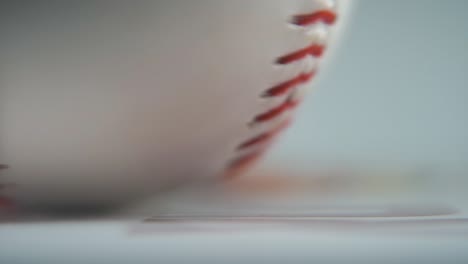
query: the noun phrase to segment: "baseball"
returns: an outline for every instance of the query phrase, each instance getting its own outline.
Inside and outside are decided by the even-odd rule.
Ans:
[[[11,203],[29,206],[59,206],[116,205],[142,198],[174,185],[193,180],[222,180],[239,174],[262,155],[279,133],[287,127],[307,85],[315,76],[322,60],[328,56],[327,44],[333,41],[349,1],[303,0],[199,0],[195,1],[173,0],[151,1],[83,1],[67,2],[3,1],[0,5],[0,146],[0,203]]]

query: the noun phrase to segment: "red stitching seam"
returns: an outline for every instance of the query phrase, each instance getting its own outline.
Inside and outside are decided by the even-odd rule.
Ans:
[[[289,97],[283,103],[278,106],[256,116],[255,117],[252,123],[259,123],[266,122],[280,115],[286,111],[292,109],[294,109],[299,103],[299,101],[295,101]]]
[[[309,82],[315,76],[316,70],[309,72],[301,72],[295,77],[274,86],[266,90],[260,97],[269,98],[277,97],[288,94],[285,100],[277,106],[265,112],[257,114],[249,124],[265,123],[279,116],[285,112],[294,108],[299,104],[298,100],[293,98],[293,95],[299,85]],[[262,144],[265,144],[265,146],[248,154],[243,155],[234,159],[228,163],[226,171],[226,178],[231,178],[238,174],[235,172],[243,170],[255,161],[260,158],[273,139],[285,129],[286,129],[291,122],[290,117],[284,122],[274,128],[248,139],[237,146],[238,151]],[[310,13],[294,15],[290,23],[301,27],[305,27],[319,23],[323,23],[329,25],[333,24],[336,20],[337,16],[335,12],[331,10],[320,10]],[[308,56],[319,57],[323,54],[326,46],[312,42],[309,46],[276,58],[275,64],[286,65],[303,59]]]
[[[331,10],[321,10],[311,13],[294,15],[291,23],[300,26],[306,26],[320,22],[330,25],[334,23],[335,23],[337,17],[335,12]]]
[[[299,85],[307,82],[313,78],[316,72],[312,71],[313,72],[305,73],[301,73],[297,76],[293,78],[278,85],[274,86],[266,91],[262,96],[263,97],[272,97],[279,96],[285,94],[292,89]]]
[[[276,136],[276,135],[289,126],[292,120],[288,119],[282,123],[280,123],[280,125],[273,129],[265,132],[261,134],[246,141],[239,145],[237,149],[240,150],[248,148],[254,145],[262,144],[263,143],[268,142]]]
[[[249,167],[250,167],[250,165],[256,162],[263,154],[266,150],[266,147],[265,149],[259,150],[240,157],[234,160],[229,163],[228,168],[224,176],[225,179],[230,179],[235,177],[236,176],[245,169]]]
[[[302,59],[309,55],[311,55],[314,57],[319,57],[323,54],[324,48],[324,46],[317,44],[313,44],[309,46],[300,50],[290,53],[279,58],[276,61],[277,64],[282,64],[282,65],[291,63],[292,62]]]

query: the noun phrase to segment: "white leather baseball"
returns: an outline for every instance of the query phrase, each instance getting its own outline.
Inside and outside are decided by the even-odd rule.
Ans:
[[[193,179],[220,179],[236,172],[263,152],[277,133],[285,127],[305,85],[316,70],[324,48],[347,3],[321,0],[160,0],[156,1],[77,1],[73,3],[57,1],[52,3],[7,1],[1,4],[0,87],[0,179],[4,204],[9,199],[21,204],[37,206],[112,205],[146,196],[173,184]]]

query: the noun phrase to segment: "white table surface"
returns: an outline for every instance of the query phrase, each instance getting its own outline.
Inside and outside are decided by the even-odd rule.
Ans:
[[[411,184],[411,177],[382,178],[377,181],[368,177],[341,178],[329,176],[297,179],[277,184],[286,178],[278,177],[220,185],[187,188],[155,199],[113,215],[75,219],[61,219],[44,216],[10,219],[0,225],[0,264],[38,263],[468,263],[468,216],[465,209],[466,200],[463,193],[459,195],[442,195],[436,192],[433,186],[422,184]]]

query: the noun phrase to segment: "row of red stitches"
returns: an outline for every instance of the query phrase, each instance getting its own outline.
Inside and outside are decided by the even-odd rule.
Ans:
[[[285,112],[293,109],[298,105],[299,101],[293,97],[293,95],[297,87],[310,81],[315,76],[315,70],[308,72],[301,72],[296,76],[272,87],[266,90],[261,96],[265,98],[282,96],[288,94],[285,100],[279,105],[265,112],[255,116],[251,123],[254,124],[267,122],[279,116]],[[264,148],[242,156],[232,161],[228,166],[228,178],[233,175],[232,171],[242,170],[249,165],[258,159],[265,151],[266,146],[283,130],[290,124],[291,119],[287,119],[287,121],[274,128],[259,135],[253,137],[241,143],[236,149],[241,150],[262,144],[266,144]],[[331,10],[319,10],[311,13],[301,14],[293,16],[291,23],[301,27],[306,27],[321,23],[328,25],[332,25],[336,20],[336,13]],[[325,49],[324,45],[316,43],[312,43],[306,47],[279,57],[275,62],[280,65],[285,65],[302,60],[309,56],[318,58],[322,55]]]

